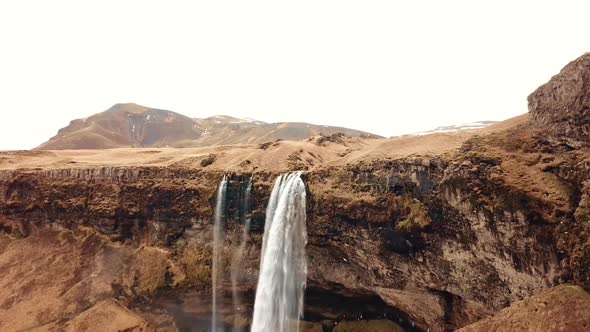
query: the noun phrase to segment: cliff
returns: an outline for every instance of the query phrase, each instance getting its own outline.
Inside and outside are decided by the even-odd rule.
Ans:
[[[586,53],[563,68],[560,73],[555,76],[548,82],[540,87],[527,98],[532,121],[540,130],[547,140],[573,147],[588,146],[590,141],[590,53]]]
[[[241,295],[245,300],[240,321],[248,324],[256,282],[265,209],[275,177],[288,170],[306,169],[309,273],[304,317],[312,329],[332,330],[335,325],[362,319],[376,322],[385,319],[408,331],[444,331],[457,329],[494,315],[514,303],[561,284],[570,283],[590,291],[590,152],[584,145],[562,145],[570,138],[577,141],[576,131],[558,132],[560,140],[549,140],[538,133],[553,127],[544,122],[521,117],[472,133],[456,133],[383,140],[351,138],[340,135],[316,137],[307,141],[175,150],[149,149],[72,152],[6,152],[0,156],[0,266],[12,272],[0,278],[0,329],[22,329],[72,321],[101,301],[112,299],[133,311],[131,321],[164,331],[199,326],[209,316],[210,250],[212,219],[216,187],[223,174],[229,174],[227,214],[229,218],[224,256],[229,262],[239,241],[244,214],[252,218],[252,234],[244,257]],[[245,212],[240,204],[246,178],[253,181],[252,208]],[[229,323],[237,320],[229,315],[230,300],[224,317]],[[28,310],[35,315],[14,315]],[[75,285],[81,292],[67,291]],[[43,296],[41,289],[52,289]]]

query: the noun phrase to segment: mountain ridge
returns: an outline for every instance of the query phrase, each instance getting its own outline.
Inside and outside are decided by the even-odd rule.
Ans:
[[[377,138],[381,136],[349,128],[313,124],[302,122],[285,122],[269,123],[253,119],[243,119],[225,115],[218,115],[205,118],[193,118],[172,111],[147,107],[133,103],[116,104],[105,111],[98,113],[86,118],[72,120],[67,127],[61,128],[55,136],[38,146],[34,150],[101,149],[131,147],[196,147],[244,143],[252,144],[280,140],[301,140],[322,134],[329,135],[341,132],[348,136]]]

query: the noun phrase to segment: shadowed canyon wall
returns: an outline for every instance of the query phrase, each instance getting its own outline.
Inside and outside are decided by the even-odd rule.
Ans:
[[[505,165],[500,153],[509,153],[499,137],[471,140],[457,158],[408,158],[401,160],[383,160],[344,167],[313,170],[304,175],[308,193],[308,248],[310,289],[335,296],[380,299],[389,309],[374,310],[389,312],[390,317],[408,328],[442,330],[460,327],[493,313],[515,301],[562,282],[569,281],[589,288],[586,270],[589,256],[581,235],[588,231],[584,221],[588,194],[586,165],[573,162],[574,152],[554,154],[551,146],[530,147],[535,151],[518,151],[519,158],[510,160],[518,165]],[[3,171],[0,177],[2,227],[6,232],[23,237],[49,225],[60,225],[67,228],[92,227],[115,242],[163,247],[175,252],[172,259],[182,268],[183,253],[178,244],[194,241],[206,249],[210,240],[215,190],[222,173],[183,168],[114,167],[110,168]],[[251,174],[232,174],[228,188],[229,242],[235,244],[239,242],[240,197],[243,193],[242,178],[253,175],[252,206],[252,239],[248,246],[244,292],[253,292],[257,277],[258,259],[265,208],[275,176],[271,171]],[[557,186],[556,192],[544,193],[541,188],[519,187],[513,167],[547,179],[549,188]],[[183,270],[184,281],[177,286],[163,285],[173,292],[182,292],[191,287],[206,289],[210,280]],[[309,303],[309,316],[324,319],[321,312],[313,312],[314,303]],[[528,128],[517,128],[526,135]],[[499,151],[489,152],[490,146]]]
[[[322,330],[331,331],[337,322],[385,318],[410,331],[442,331],[460,328],[489,316],[522,299],[563,283],[572,283],[590,291],[590,154],[587,146],[590,67],[587,53],[529,96],[531,121],[497,132],[470,138],[456,151],[429,157],[414,155],[357,160],[341,166],[315,165],[302,175],[307,189],[308,279],[304,319],[324,325]],[[12,271],[0,283],[6,296],[0,297],[0,329],[59,326],[86,320],[89,312],[129,307],[142,317],[125,312],[127,325],[165,330],[169,325],[182,330],[200,323],[210,315],[211,236],[215,190],[224,173],[188,163],[181,167],[127,166],[0,170],[0,263]],[[226,211],[228,225],[222,259],[229,260],[240,242],[244,215],[250,218],[252,234],[243,254],[243,282],[238,290],[245,303],[238,317],[230,317],[231,298],[220,310],[229,323],[239,321],[248,326],[257,278],[266,207],[277,171],[250,167],[246,171],[229,174]],[[29,298],[37,300],[43,287],[50,289],[51,301],[37,303],[34,318],[14,315],[11,310],[30,307]],[[245,179],[252,177],[251,212],[241,209]],[[59,268],[64,260],[73,264]],[[50,282],[60,282],[61,291]],[[499,324],[493,318],[485,324]]]

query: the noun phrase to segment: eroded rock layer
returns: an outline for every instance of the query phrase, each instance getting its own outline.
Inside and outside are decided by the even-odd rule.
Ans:
[[[341,297],[376,298],[383,303],[370,309],[352,308],[345,313],[332,303],[335,312],[316,310],[328,296],[309,297],[307,315],[317,320],[338,320],[353,316],[375,318],[381,313],[408,329],[439,331],[461,327],[494,313],[516,301],[565,281],[589,287],[587,262],[590,258],[588,239],[588,154],[583,151],[561,151],[534,139],[532,130],[524,125],[503,132],[469,140],[458,154],[438,157],[409,157],[400,159],[365,161],[340,167],[320,167],[305,173],[305,181],[308,189],[309,277],[310,290]],[[13,237],[26,237],[51,225],[74,229],[89,227],[97,231],[104,240],[131,247],[162,248],[170,260],[162,270],[153,270],[157,290],[181,294],[192,289],[208,289],[211,221],[215,188],[223,172],[193,168],[122,167],[3,171],[0,176],[2,228]],[[229,257],[239,240],[241,213],[250,213],[254,233],[249,244],[243,293],[251,295],[256,283],[260,242],[265,208],[276,172],[259,172],[231,175],[228,190],[228,214],[231,221],[227,236]],[[240,197],[244,191],[243,179],[253,176],[252,211],[240,211]],[[136,291],[123,296],[130,303],[140,298],[150,302],[151,293]],[[5,304],[7,312],[16,306]],[[40,317],[36,324],[48,324]]]
[[[246,215],[252,222],[252,231],[241,264],[243,270],[239,293],[245,304],[233,309],[230,296],[221,305],[220,313],[227,326],[249,326],[258,271],[265,210],[274,179],[285,171],[303,169],[307,193],[308,285],[303,326],[310,331],[344,331],[366,326],[409,331],[445,331],[460,328],[495,314],[518,301],[566,282],[590,291],[590,151],[583,141],[587,132],[585,55],[531,96],[532,123],[524,117],[489,127],[486,131],[383,140],[368,140],[340,135],[324,136],[303,142],[274,142],[253,146],[242,145],[188,150],[113,150],[102,152],[8,152],[0,154],[0,270],[9,271],[0,277],[0,330],[12,330],[77,327],[97,320],[92,313],[112,312],[119,328],[168,331],[207,328],[210,304],[212,218],[216,187],[225,173],[229,176],[226,211],[228,222],[222,259],[229,261],[239,244]],[[572,92],[568,116],[556,118],[557,100]],[[251,178],[251,209],[244,211],[241,199]]]

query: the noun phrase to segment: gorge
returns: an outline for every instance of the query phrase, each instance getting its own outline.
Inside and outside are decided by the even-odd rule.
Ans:
[[[0,289],[0,331],[84,331],[99,324],[109,331],[204,331],[224,327],[254,331],[279,330],[273,317],[284,316],[302,331],[478,331],[543,328],[582,331],[590,329],[590,192],[590,159],[588,121],[590,106],[590,54],[585,54],[529,96],[529,114],[475,130],[391,138],[348,136],[344,134],[316,135],[300,141],[278,140],[253,144],[218,145],[177,149],[155,147],[102,150],[45,150],[0,152]],[[281,313],[275,302],[290,298],[294,304]],[[298,238],[296,247],[281,239]],[[284,257],[285,249],[295,255]]]

